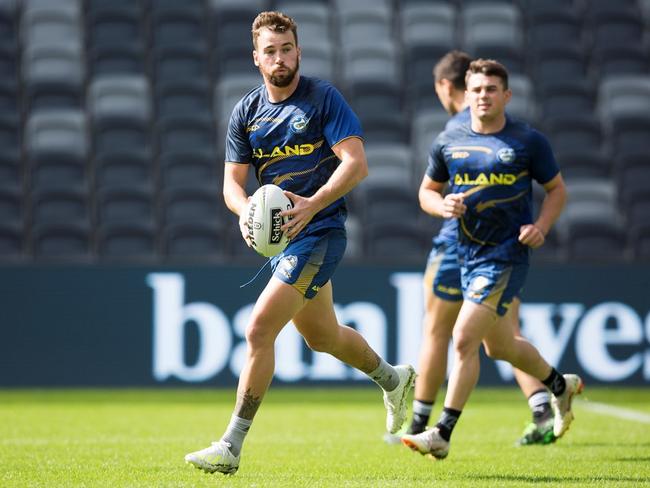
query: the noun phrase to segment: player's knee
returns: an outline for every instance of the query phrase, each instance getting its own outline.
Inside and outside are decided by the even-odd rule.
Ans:
[[[251,350],[259,349],[271,346],[274,344],[275,336],[266,328],[255,322],[253,322],[247,327],[245,335],[248,346]]]
[[[459,335],[454,337],[454,351],[457,357],[462,358],[477,354],[479,349],[476,346],[476,341],[471,337],[467,335]]]

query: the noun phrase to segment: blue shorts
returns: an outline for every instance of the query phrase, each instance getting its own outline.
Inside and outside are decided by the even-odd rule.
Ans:
[[[528,264],[512,264],[491,261],[471,266],[461,266],[461,277],[464,299],[487,306],[493,310],[500,316],[505,315],[513,299],[520,295],[525,282],[529,266]]]
[[[459,301],[463,300],[460,268],[457,258],[457,246],[453,244],[435,243],[433,248],[430,253],[427,262],[424,277],[425,286],[430,287],[435,295],[444,300],[451,301]]]
[[[347,240],[345,230],[338,229],[323,229],[291,241],[283,252],[272,258],[271,263],[274,276],[284,282],[291,285],[307,298],[313,298],[319,290],[323,286],[330,280],[345,251]]]

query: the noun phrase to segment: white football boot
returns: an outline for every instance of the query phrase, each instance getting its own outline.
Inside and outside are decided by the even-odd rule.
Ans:
[[[574,396],[579,394],[583,391],[584,385],[580,377],[574,374],[564,374],[563,376],[566,382],[566,388],[563,394],[558,397],[553,396],[551,401],[554,412],[554,423],[553,432],[556,438],[560,438],[569,428],[574,416],[571,410],[572,402]]]
[[[387,410],[386,429],[390,434],[394,434],[399,431],[406,419],[407,415],[407,405],[408,395],[414,384],[416,376],[414,368],[409,365],[399,365],[394,367],[399,377],[399,382],[397,387],[393,390],[388,392],[384,390],[384,404]]]
[[[438,428],[435,427],[416,435],[411,435],[407,434],[403,436],[401,440],[404,445],[416,452],[418,452],[423,455],[430,455],[438,459],[443,459],[447,457],[449,450],[450,443],[441,437]]]
[[[210,447],[194,452],[187,454],[184,459],[186,463],[191,464],[207,473],[219,472],[225,474],[233,474],[237,471],[239,466],[240,456],[234,456],[230,450],[231,444],[222,440],[212,443]]]

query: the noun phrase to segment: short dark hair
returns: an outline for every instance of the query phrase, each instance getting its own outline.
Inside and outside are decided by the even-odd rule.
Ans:
[[[457,50],[452,50],[443,56],[436,64],[433,69],[433,75],[436,83],[444,79],[449,80],[456,89],[464,91],[466,87],[465,82],[465,75],[468,69],[472,59],[467,53]]]
[[[468,78],[473,74],[481,73],[487,76],[495,76],[501,78],[504,90],[508,89],[508,72],[504,65],[493,59],[478,59],[471,62],[466,75],[465,83],[467,83]]]
[[[283,33],[289,31],[293,33],[296,45],[298,44],[297,25],[292,18],[278,11],[264,11],[257,15],[252,25],[252,35],[253,47],[257,50],[256,42],[260,34],[261,28],[268,28],[274,32],[279,33]]]

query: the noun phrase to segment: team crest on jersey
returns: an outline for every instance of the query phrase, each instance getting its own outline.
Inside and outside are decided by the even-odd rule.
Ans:
[[[297,257],[294,255],[290,255],[282,258],[278,264],[277,271],[288,279],[290,279],[293,271],[298,263]]]
[[[309,123],[309,120],[304,113],[298,113],[289,120],[289,124],[290,130],[294,133],[298,134],[302,133],[306,131]]]
[[[516,155],[514,149],[507,147],[509,148],[503,148],[498,151],[496,155],[499,161],[503,162],[504,163],[512,163],[515,159]]]

